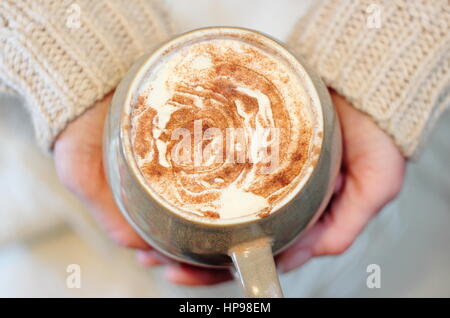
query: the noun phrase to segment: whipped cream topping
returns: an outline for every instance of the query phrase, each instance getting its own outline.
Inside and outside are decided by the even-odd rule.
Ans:
[[[167,54],[153,67],[133,102],[131,117],[131,142],[137,165],[151,188],[170,204],[189,214],[215,219],[230,219],[253,214],[266,217],[293,191],[312,166],[306,166],[307,158],[319,155],[312,142],[314,118],[311,108],[311,102],[298,76],[283,59],[239,38],[222,38],[186,44]]]

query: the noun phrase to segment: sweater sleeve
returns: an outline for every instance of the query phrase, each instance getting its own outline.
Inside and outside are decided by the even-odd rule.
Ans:
[[[166,39],[171,33],[173,28],[161,3],[156,0],[79,0],[75,1],[61,0],[0,0],[0,88],[4,91],[14,92],[22,96],[29,111],[34,125],[37,139],[42,148],[51,151],[55,139],[68,123],[73,120],[114,88],[131,65],[137,58],[154,45]]]
[[[435,121],[450,102],[450,6],[448,0],[326,0],[319,3],[299,22],[289,40],[291,47],[313,67],[328,85],[347,98],[355,107],[371,116],[380,128],[390,135],[403,154],[407,157],[417,154]]]

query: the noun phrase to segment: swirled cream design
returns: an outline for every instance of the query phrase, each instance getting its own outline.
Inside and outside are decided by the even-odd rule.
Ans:
[[[267,217],[277,204],[298,185],[308,157],[312,155],[312,116],[309,108],[310,102],[298,78],[288,65],[272,54],[268,54],[260,48],[238,39],[219,39],[199,42],[184,46],[167,55],[151,70],[145,84],[135,98],[131,118],[131,141],[137,164],[147,182],[164,200],[188,213],[215,219],[228,219],[252,214]],[[261,144],[265,145],[265,156],[258,156]]]

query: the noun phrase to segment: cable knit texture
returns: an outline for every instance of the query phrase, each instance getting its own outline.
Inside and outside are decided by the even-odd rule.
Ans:
[[[357,108],[371,116],[378,125],[391,136],[406,157],[410,157],[416,154],[427,134],[437,118],[450,103],[450,6],[448,0],[327,0],[317,4],[299,23],[290,38],[289,43],[324,80],[327,84],[343,95]]]
[[[135,60],[154,45],[168,38],[173,28],[161,3],[154,0],[79,0],[75,1],[57,0],[0,0],[0,90],[16,92],[23,96],[32,116],[38,141],[44,149],[51,150],[56,136],[73,120],[114,88]]]

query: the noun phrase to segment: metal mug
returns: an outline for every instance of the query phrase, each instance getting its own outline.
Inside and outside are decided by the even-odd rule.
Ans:
[[[178,36],[159,46],[139,59],[121,82],[114,95],[107,119],[104,137],[104,159],[107,178],[116,202],[124,216],[145,241],[162,253],[178,261],[200,266],[218,268],[229,268],[234,266],[242,284],[246,297],[283,297],[277,274],[273,256],[282,251],[319,218],[331,197],[334,185],[341,164],[341,135],[339,123],[326,86],[302,61],[300,57],[294,55],[281,43],[264,34],[248,29],[224,27],[211,27],[192,31]],[[160,198],[155,195],[147,184],[135,162],[129,139],[130,101],[139,83],[154,63],[165,53],[189,41],[217,39],[222,37],[251,38],[254,44],[260,45],[282,55],[295,67],[308,89],[312,104],[320,110],[323,127],[323,135],[319,157],[309,178],[301,188],[297,189],[293,198],[278,210],[263,218],[256,217],[226,224],[209,224],[185,218],[176,213]]]

